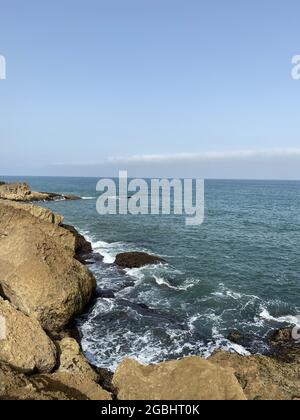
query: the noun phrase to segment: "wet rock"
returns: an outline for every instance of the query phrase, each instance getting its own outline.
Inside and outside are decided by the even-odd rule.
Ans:
[[[207,361],[198,357],[189,357],[181,360],[166,362],[151,366],[144,366],[130,359],[125,360],[119,365],[113,378],[113,384],[117,391],[117,398],[120,400],[245,400],[246,398],[242,389],[232,371],[224,368],[218,367]]]
[[[142,252],[129,252],[125,253],[122,253],[117,255],[115,260],[115,264],[123,268],[139,268],[148,265],[158,264],[162,263],[166,263],[166,261],[161,258],[157,256],[155,256]]]
[[[115,298],[115,294],[113,290],[109,289],[97,289],[95,293],[95,297],[98,298],[114,299]]]

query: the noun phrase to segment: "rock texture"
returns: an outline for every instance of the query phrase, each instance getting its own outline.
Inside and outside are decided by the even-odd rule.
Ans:
[[[232,371],[221,367],[217,367],[213,364],[203,359],[196,357],[190,357],[182,360],[167,362],[152,366],[144,366],[132,360],[127,359],[120,364],[113,378],[113,384],[117,391],[118,399],[123,400],[245,400],[246,398],[242,389]]]
[[[63,328],[77,314],[82,311],[90,299],[96,285],[95,279],[85,266],[75,259],[76,251],[76,238],[74,234],[52,223],[46,222],[41,218],[35,217],[29,211],[20,209],[8,204],[0,203],[0,285],[2,292],[12,303],[17,308],[27,315],[37,319],[47,331],[57,331]]]
[[[23,374],[19,374],[6,364],[0,362],[0,400],[112,400],[111,395],[94,382],[90,380],[72,374],[64,373],[45,374],[27,377]]]
[[[30,186],[26,183],[5,183],[0,186],[0,198],[9,200],[14,201],[28,202],[29,201],[44,201],[67,200],[76,200],[81,198],[76,196],[70,195],[63,195],[54,193],[40,192],[31,191]]]
[[[82,354],[79,345],[76,340],[72,338],[67,337],[57,343],[59,351],[59,365],[58,372],[65,373],[77,374],[79,376],[87,378],[94,382],[98,382],[99,376],[95,370],[90,366]]]
[[[122,253],[117,255],[115,260],[115,264],[123,268],[138,268],[142,267],[146,265],[150,265],[163,263],[167,262],[161,258],[157,256],[153,256],[146,253],[140,252],[128,252],[126,253]]]
[[[0,360],[6,362],[16,369],[22,372],[31,373],[36,371],[43,372],[51,372],[56,364],[56,348],[36,320],[29,318],[12,307],[10,303],[0,298],[0,317],[2,317],[0,344]]]
[[[242,387],[246,396],[250,400],[293,400],[300,399],[300,357],[296,358],[292,361],[284,362],[274,358],[263,356],[242,356],[225,352],[218,351],[208,360],[218,367],[232,370]]]

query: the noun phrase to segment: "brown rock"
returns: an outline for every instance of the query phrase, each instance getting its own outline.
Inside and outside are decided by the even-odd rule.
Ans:
[[[217,351],[209,359],[210,362],[220,367],[232,370],[242,387],[246,396],[250,400],[291,400],[300,397],[300,358],[291,363],[283,362],[271,357],[263,356],[242,356],[221,351]]]
[[[111,395],[94,382],[88,379],[84,379],[73,374],[63,373],[57,373],[45,375],[37,375],[29,377],[18,373],[5,364],[0,362],[0,400],[111,400]]]
[[[74,235],[67,230],[33,216],[30,212],[0,202],[0,286],[4,295],[20,310],[26,314],[39,320],[44,329],[51,331],[57,331],[63,328],[76,314],[80,313],[89,301],[96,286],[95,279],[85,266],[74,258],[76,247]]]
[[[56,350],[55,346],[43,330],[37,321],[26,316],[12,307],[10,303],[0,298],[0,315],[1,319],[0,332],[0,360],[7,363],[19,371],[29,373],[36,371],[43,372],[48,372],[52,371],[56,364]]]
[[[119,267],[128,268],[138,268],[142,267],[146,265],[150,265],[163,263],[167,262],[161,258],[157,256],[153,256],[143,252],[129,252],[125,253],[121,253],[116,256],[115,264],[119,266]]]
[[[99,376],[96,371],[94,371],[85,358],[82,354],[79,345],[75,339],[66,337],[57,344],[59,351],[59,367],[58,372],[65,372],[74,374],[85,377],[95,382],[98,382]]]
[[[161,363],[153,366],[143,366],[135,361],[128,359],[124,360],[119,366],[113,378],[113,384],[117,390],[117,395],[119,400],[244,400],[246,399],[242,389],[232,371],[218,367],[207,361],[198,357],[189,357],[182,360]]]

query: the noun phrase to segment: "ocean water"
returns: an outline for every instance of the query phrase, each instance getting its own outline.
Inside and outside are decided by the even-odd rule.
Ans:
[[[32,189],[79,195],[85,199],[78,201],[62,201],[43,204],[64,216],[66,223],[72,224],[93,243],[94,250],[103,256],[103,261],[91,261],[90,267],[96,276],[99,288],[115,290],[115,299],[97,299],[87,313],[77,320],[82,336],[82,346],[87,357],[96,365],[112,369],[127,355],[144,363],[152,363],[193,354],[207,356],[217,347],[246,354],[250,351],[256,353],[268,352],[265,337],[270,330],[292,324],[300,313],[300,182],[274,181],[232,181],[208,180],[205,184],[205,222],[201,226],[187,227],[182,216],[99,216],[96,210],[96,178],[19,178],[30,183]],[[113,262],[117,252],[140,250],[159,255],[167,260],[168,264],[124,271],[116,268]],[[225,337],[234,328],[252,337],[246,348],[232,344]]]

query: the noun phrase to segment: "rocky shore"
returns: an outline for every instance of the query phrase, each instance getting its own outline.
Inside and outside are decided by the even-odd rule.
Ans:
[[[74,228],[63,223],[63,217],[55,214],[49,210],[26,202],[42,193],[26,193],[30,188],[21,189],[25,193],[14,195],[11,188],[7,184],[0,186],[0,286],[0,400],[109,400],[113,399],[188,400],[265,400],[300,399],[300,348],[292,339],[290,329],[275,333],[269,338],[273,353],[272,357],[255,355],[246,357],[217,350],[208,360],[197,357],[188,357],[182,360],[166,362],[151,366],[144,366],[132,360],[126,359],[119,366],[114,375],[107,371],[92,367],[82,354],[76,335],[72,329],[72,320],[85,309],[95,295],[96,281],[85,263],[85,256],[92,252],[91,245]],[[133,266],[150,263],[165,263],[157,257],[133,254],[122,254],[117,260],[120,267]],[[237,334],[232,334],[233,340],[242,338]]]

